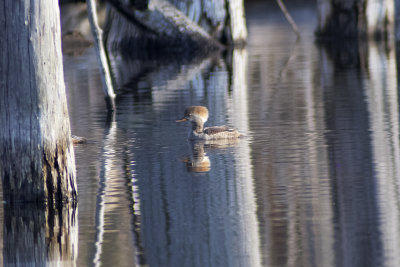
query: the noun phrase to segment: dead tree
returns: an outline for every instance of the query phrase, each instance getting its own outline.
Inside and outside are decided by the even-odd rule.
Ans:
[[[6,202],[42,202],[65,201],[76,198],[77,193],[76,189],[74,153],[72,145],[63,73],[61,41],[60,19],[58,1],[49,1],[41,0],[33,1],[23,0],[19,1],[9,0],[4,0],[0,6],[0,124],[2,128],[0,132],[0,176],[2,180],[4,198]]]

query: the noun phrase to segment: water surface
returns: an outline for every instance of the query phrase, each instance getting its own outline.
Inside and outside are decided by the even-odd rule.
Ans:
[[[336,50],[317,46],[314,37],[316,14],[313,8],[295,8],[293,14],[301,29],[302,38],[298,41],[276,6],[249,3],[247,7],[249,36],[247,49],[234,50],[228,57],[216,56],[184,62],[150,60],[143,62],[115,53],[111,57],[115,81],[119,89],[116,112],[112,117],[106,114],[94,50],[90,47],[80,56],[65,55],[64,61],[70,116],[73,134],[89,138],[88,144],[75,146],[79,200],[74,231],[67,238],[72,248],[66,257],[60,259],[47,254],[45,261],[80,266],[394,266],[400,265],[399,146],[397,75],[395,51],[391,47],[370,43],[367,49],[359,51],[359,46]],[[186,140],[189,125],[175,123],[188,105],[206,105],[210,112],[209,125],[230,124],[246,135],[237,142],[213,143],[191,143]],[[10,244],[10,238],[4,237],[3,248]]]

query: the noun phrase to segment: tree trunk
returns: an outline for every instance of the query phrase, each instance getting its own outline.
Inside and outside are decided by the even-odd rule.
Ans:
[[[247,35],[247,29],[246,25],[245,16],[244,5],[243,0],[227,0],[226,2],[229,8],[229,28],[227,24],[227,26],[230,30],[230,34],[226,37],[231,43],[236,44],[242,45],[242,44],[246,43]]]
[[[394,11],[394,0],[318,0],[318,8],[319,16],[317,32],[318,37],[330,39],[339,38],[346,38],[357,39],[372,36],[380,39],[390,37],[394,34],[394,22],[395,18]]]
[[[0,64],[0,124],[2,128],[0,132],[0,176],[2,180],[4,198],[6,202],[32,201],[37,202],[65,201],[76,198],[74,151],[71,142],[69,120],[68,115],[62,64],[60,20],[58,1],[46,1],[42,0],[32,1],[24,1],[4,0],[0,8],[0,49],[1,53]]]

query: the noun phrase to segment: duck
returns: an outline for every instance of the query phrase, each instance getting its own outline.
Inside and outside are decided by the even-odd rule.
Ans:
[[[234,139],[238,138],[243,135],[235,129],[225,125],[223,126],[216,126],[208,127],[204,128],[204,123],[208,120],[209,114],[208,109],[204,106],[191,106],[186,108],[184,114],[183,118],[176,120],[176,122],[182,122],[189,121],[192,123],[192,127],[189,132],[188,139],[191,140],[219,140]]]

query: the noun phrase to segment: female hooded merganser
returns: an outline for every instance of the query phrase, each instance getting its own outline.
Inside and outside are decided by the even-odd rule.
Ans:
[[[192,124],[192,128],[189,134],[189,140],[206,140],[229,139],[237,138],[242,135],[235,129],[231,128],[227,126],[216,126],[203,128],[204,124],[208,118],[208,109],[203,106],[191,106],[186,108],[184,116],[182,119],[175,121],[177,122],[190,121]]]

